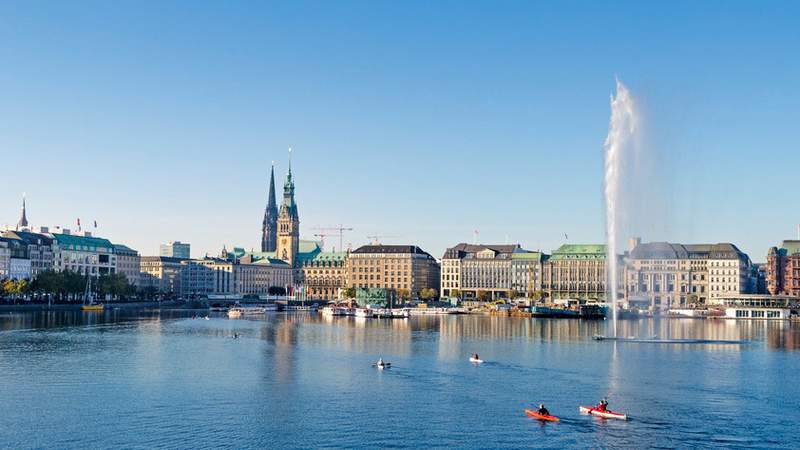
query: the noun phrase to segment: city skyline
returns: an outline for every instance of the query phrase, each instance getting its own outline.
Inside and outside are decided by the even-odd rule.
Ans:
[[[188,10],[182,4],[134,14],[148,25],[119,24],[129,8],[86,3],[34,12],[15,4],[0,7],[5,23],[3,53],[11,69],[1,76],[4,162],[10,169],[36,163],[34,169],[5,171],[6,188],[0,198],[0,225],[17,223],[22,193],[28,193],[28,219],[32,225],[75,227],[77,217],[87,226],[97,219],[101,236],[130,245],[144,255],[156,255],[160,244],[174,240],[192,243],[194,255],[217,254],[224,245],[258,249],[271,161],[276,160],[276,178],[286,176],[285,151],[292,146],[298,203],[302,205],[301,239],[312,239],[314,227],[345,226],[356,229],[343,239],[358,248],[373,234],[391,235],[383,243],[416,244],[437,257],[457,242],[471,243],[477,228],[480,243],[521,243],[524,248],[549,252],[565,243],[604,243],[602,151],[615,75],[623,79],[645,106],[648,139],[660,163],[653,196],[664,212],[641,237],[646,241],[697,243],[733,242],[756,262],[765,262],[767,249],[795,235],[800,218],[791,210],[792,192],[770,187],[792,177],[800,158],[791,122],[800,91],[794,82],[800,63],[788,57],[800,39],[789,23],[796,5],[734,5],[723,10],[684,3],[671,8],[631,4],[617,9],[511,4],[505,9],[474,5],[456,10],[435,4],[412,13],[386,5],[355,4],[347,12],[329,5],[198,6]],[[386,33],[381,28],[394,19],[407,28],[403,35]],[[658,12],[680,12],[680,20],[654,19]],[[572,26],[584,30],[580,39],[569,37]],[[74,25],[66,28],[56,26],[61,19]]]

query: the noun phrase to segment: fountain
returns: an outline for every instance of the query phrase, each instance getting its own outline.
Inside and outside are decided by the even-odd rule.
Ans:
[[[621,225],[623,202],[622,203],[624,177],[631,162],[636,160],[636,153],[638,149],[638,116],[634,100],[623,83],[617,78],[616,83],[616,95],[611,96],[611,113],[608,134],[604,144],[605,160],[604,166],[605,170],[604,187],[606,209],[607,269],[607,292],[611,299],[612,313],[612,323],[615,337],[617,333],[618,269],[617,259],[618,251],[618,242],[622,229]]]

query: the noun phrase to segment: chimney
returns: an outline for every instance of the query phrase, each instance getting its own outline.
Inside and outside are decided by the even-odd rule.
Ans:
[[[636,248],[635,247],[641,244],[641,238],[639,237],[631,237],[629,240],[629,251],[633,252],[632,251]]]

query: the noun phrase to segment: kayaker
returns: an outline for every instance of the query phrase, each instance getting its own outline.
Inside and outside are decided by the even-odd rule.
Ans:
[[[549,411],[545,408],[544,404],[540,404],[539,406],[538,413],[541,415],[550,416],[550,415]]]
[[[376,364],[378,366],[384,366],[385,364],[383,360],[381,359],[383,358],[379,358],[379,359]]]
[[[472,359],[477,360],[479,360],[480,359],[478,354],[476,353],[472,355]]]
[[[598,411],[603,412],[607,411],[608,403],[606,400],[607,399],[602,399],[600,402],[594,409]]]

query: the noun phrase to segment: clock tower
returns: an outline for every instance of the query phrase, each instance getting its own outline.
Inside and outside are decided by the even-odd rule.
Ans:
[[[289,166],[285,184],[282,203],[279,212],[277,222],[277,234],[276,257],[285,261],[294,268],[297,264],[297,256],[299,249],[299,218],[298,211],[294,196],[294,183],[292,178],[291,165],[291,149],[289,149]]]

